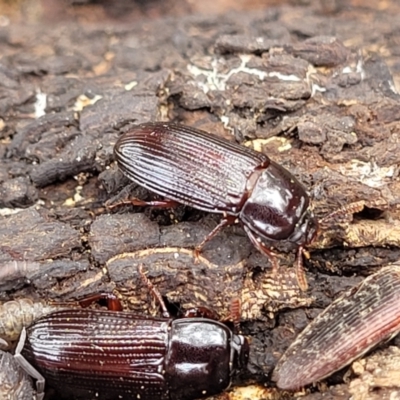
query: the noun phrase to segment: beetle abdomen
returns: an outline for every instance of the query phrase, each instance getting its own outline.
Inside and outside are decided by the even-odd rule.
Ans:
[[[45,376],[48,384],[65,392],[71,387],[71,393],[86,399],[91,395],[98,399],[121,399],[139,398],[143,400],[158,399],[168,399],[168,392],[163,374],[165,356],[168,340],[169,319],[147,318],[130,313],[89,310],[66,310],[51,314],[40,319],[27,329],[27,340],[22,352],[23,356]]]
[[[140,185],[152,191],[165,197],[202,210],[213,212],[227,211],[231,213],[240,207],[247,195],[246,190],[249,176],[257,169],[267,167],[269,163],[268,157],[252,150],[199,130],[171,123],[146,123],[138,126],[121,136],[115,146],[115,154],[120,168],[124,174]]]

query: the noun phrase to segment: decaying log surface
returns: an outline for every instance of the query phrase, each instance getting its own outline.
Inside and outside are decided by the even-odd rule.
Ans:
[[[140,263],[167,301],[178,309],[206,304],[226,318],[231,299],[239,297],[242,303],[243,332],[251,338],[250,366],[233,391],[219,398],[286,399],[294,395],[277,390],[269,379],[275,364],[300,330],[338,295],[380,267],[400,259],[400,182],[399,178],[400,143],[400,55],[399,50],[400,6],[394,2],[385,2],[387,8],[347,7],[337,4],[332,10],[313,6],[299,7],[279,6],[255,12],[230,13],[217,16],[190,16],[130,22],[108,21],[101,23],[68,21],[55,25],[6,22],[0,28],[0,300],[4,301],[19,297],[69,299],[111,290],[122,299],[127,309],[154,314],[158,312],[136,272]],[[127,181],[115,167],[112,152],[117,138],[134,124],[156,120],[170,120],[187,124],[239,142],[263,152],[288,169],[308,187],[316,215],[320,218],[346,203],[365,200],[365,207],[360,213],[324,226],[316,243],[311,246],[306,268],[310,289],[306,294],[298,289],[293,269],[294,254],[279,254],[280,274],[275,278],[269,275],[272,265],[255,250],[240,227],[229,227],[207,244],[197,264],[191,251],[217,223],[220,217],[183,207],[167,211],[126,207],[108,213],[104,202],[129,195],[147,199],[153,195]],[[373,399],[398,394],[398,347],[389,347],[301,394],[303,399]]]

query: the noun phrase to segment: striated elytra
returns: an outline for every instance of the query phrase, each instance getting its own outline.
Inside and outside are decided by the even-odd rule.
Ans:
[[[229,387],[233,373],[246,364],[248,355],[248,344],[244,336],[233,334],[228,327],[219,322],[205,318],[186,318],[175,320],[168,318],[153,318],[126,312],[119,312],[96,310],[64,310],[52,313],[39,319],[28,328],[26,340],[21,354],[46,380],[46,384],[57,389],[63,394],[83,399],[94,398],[101,400],[122,399],[163,400],[189,400],[219,393]]]
[[[47,385],[56,389],[62,397],[87,400],[91,398],[101,400],[134,399],[149,400],[188,400],[217,394],[229,387],[233,375],[247,364],[250,346],[244,337],[233,332],[224,324],[204,316],[215,314],[206,308],[191,309],[184,318],[172,319],[160,294],[144,273],[143,266],[139,264],[138,271],[142,280],[162,310],[163,317],[159,318],[122,311],[122,304],[113,293],[100,293],[89,296],[73,304],[86,307],[101,300],[106,300],[109,310],[65,309],[42,316],[27,328],[23,328],[15,353],[15,359],[26,372],[36,379],[37,395],[42,400]],[[233,306],[231,318],[236,332],[239,322],[238,308]]]
[[[273,379],[279,388],[287,390],[296,390],[327,377],[363,355],[373,347],[396,334],[400,331],[400,265],[391,265],[368,277],[360,284],[347,292],[336,300],[312,321],[299,335],[280,359],[273,373]]]
[[[301,254],[303,247],[312,241],[317,231],[317,223],[311,211],[309,198],[304,188],[290,172],[261,153],[200,130],[172,123],[155,122],[138,125],[120,137],[115,146],[114,151],[119,168],[129,179],[167,199],[209,212],[224,214],[220,223],[205,239],[198,247],[198,251],[223,227],[229,224],[240,222],[254,245],[263,253],[272,258],[272,253],[265,241],[271,246],[271,242],[285,242],[296,245],[298,252],[298,271],[299,283],[303,290],[307,288],[301,265]]]

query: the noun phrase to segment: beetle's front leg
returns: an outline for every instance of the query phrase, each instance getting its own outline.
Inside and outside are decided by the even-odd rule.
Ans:
[[[230,215],[226,215],[226,213],[219,223],[203,240],[195,249],[194,252],[195,257],[198,258],[203,248],[207,242],[208,242],[218,234],[225,226],[232,225],[236,223],[237,223],[237,217]]]
[[[244,229],[252,243],[262,254],[266,255],[271,262],[272,264],[272,273],[275,274],[278,272],[278,263],[276,258],[276,254],[262,242],[262,240],[258,237],[245,225],[243,225]]]
[[[22,356],[21,352],[24,346],[26,339],[26,331],[25,326],[22,330],[15,352],[14,356],[15,360],[22,369],[30,376],[36,380],[36,389],[37,393],[36,398],[37,400],[41,400],[44,398],[45,378]]]
[[[194,307],[196,308],[191,308],[185,311],[182,318],[205,318],[219,321],[220,320],[219,316],[215,311],[210,308],[206,307]]]
[[[272,274],[276,274],[278,271],[278,264],[276,254],[264,244],[260,238],[256,236],[250,229],[244,226],[245,231],[253,244],[261,253],[267,256],[270,260],[272,264]],[[308,255],[303,246],[299,246],[297,250],[295,271],[299,287],[302,291],[307,291],[308,287],[307,279],[306,278],[303,267],[303,254]]]

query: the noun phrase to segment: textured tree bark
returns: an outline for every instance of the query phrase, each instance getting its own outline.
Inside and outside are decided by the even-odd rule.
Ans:
[[[188,16],[119,21],[117,17],[95,22],[68,19],[56,25],[13,22],[0,27],[0,301],[21,297],[65,300],[113,290],[133,312],[158,313],[138,277],[137,267],[140,263],[171,306],[184,309],[196,306],[209,306],[226,319],[231,300],[238,297],[242,303],[242,330],[252,339],[249,368],[236,383],[243,386],[222,398],[291,398],[275,388],[269,376],[281,355],[307,323],[341,293],[381,267],[400,259],[399,203],[400,105],[400,59],[398,36],[400,25],[400,6],[389,1],[385,10],[331,2],[333,6],[279,6],[256,11],[232,12],[216,16]],[[305,294],[299,290],[293,268],[294,254],[278,247],[279,276],[271,276],[271,262],[256,251],[240,226],[227,228],[207,244],[197,263],[191,250],[217,225],[220,217],[180,206],[172,210],[125,207],[109,212],[104,202],[134,196],[150,200],[153,194],[128,182],[116,168],[112,151],[117,138],[134,124],[159,120],[175,121],[205,130],[255,148],[290,170],[309,190],[315,214],[321,219],[342,205],[364,200],[363,211],[324,223],[304,265],[310,288]],[[355,367],[336,374],[315,388],[307,388],[303,399],[336,398],[373,398],[377,391],[382,398],[400,390],[395,378],[398,347],[383,349]],[[369,395],[368,376],[387,366],[387,377],[375,380],[374,394]]]

